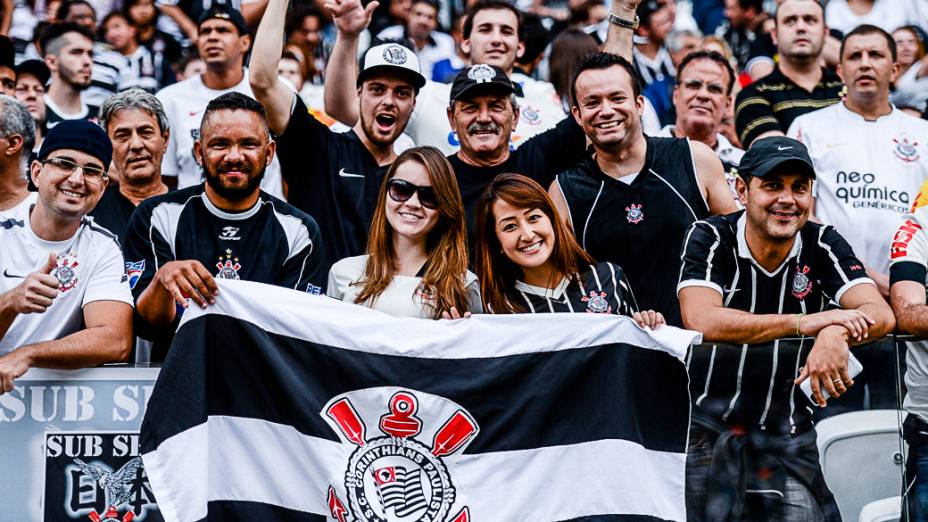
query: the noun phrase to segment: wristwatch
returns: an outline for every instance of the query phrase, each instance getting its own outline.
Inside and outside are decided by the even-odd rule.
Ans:
[[[608,18],[609,22],[620,27],[626,28],[634,30],[639,27],[639,17],[636,15],[633,21],[624,19],[610,12]]]

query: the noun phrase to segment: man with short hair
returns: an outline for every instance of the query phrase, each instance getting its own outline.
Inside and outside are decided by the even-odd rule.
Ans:
[[[691,226],[684,245],[678,290],[684,327],[702,332],[705,345],[695,348],[689,364],[694,410],[687,461],[687,520],[841,520],[821,472],[811,411],[798,385],[809,379],[815,404],[825,406],[827,397],[839,397],[854,383],[848,372],[849,345],[876,340],[894,330],[894,316],[848,244],[833,228],[810,221],[815,170],[804,145],[787,137],[770,137],[756,141],[741,160],[737,192],[746,210],[699,221]],[[809,352],[797,344],[750,347],[798,335],[815,337]],[[742,345],[741,349],[721,346],[710,348],[713,342]],[[841,309],[828,309],[831,302],[839,303]]]
[[[93,61],[93,33],[86,28],[71,22],[50,25],[46,28],[40,37],[39,46],[51,74],[51,79],[44,99],[46,107],[46,127],[50,130],[60,122],[65,120],[86,119],[95,119],[98,107],[86,104],[82,99],[82,92],[90,86]]]
[[[162,174],[170,186],[181,188],[200,185],[204,174],[194,156],[193,145],[198,137],[199,123],[208,101],[228,92],[238,92],[254,97],[248,79],[248,71],[244,66],[244,58],[250,47],[251,39],[244,19],[239,11],[224,4],[218,4],[203,13],[198,23],[197,52],[207,66],[203,74],[192,77],[166,87],[157,93],[167,115],[172,130],[162,165]],[[262,188],[273,195],[283,197],[279,162],[275,161],[269,168],[262,182]]]
[[[31,170],[31,177],[38,189],[37,200],[22,217],[7,219],[0,228],[0,355],[0,393],[13,391],[15,381],[31,367],[71,369],[127,360],[132,336],[132,303],[121,254],[112,234],[85,217],[105,191],[111,148],[105,133],[94,124],[83,120],[63,122],[50,131]]]
[[[356,62],[359,35],[368,25],[373,11],[372,4],[362,7],[360,0],[332,0],[326,5],[334,14],[338,35],[327,67],[325,96],[327,113],[346,124],[357,122],[357,99],[351,87],[356,77]],[[471,7],[464,22],[464,38],[461,47],[473,64],[485,64],[499,67],[508,75],[512,74],[515,61],[524,51],[524,44],[521,39],[521,15],[519,10],[506,0],[480,0]],[[460,147],[459,137],[450,127],[446,118],[442,117],[449,103],[450,85],[430,81],[419,91],[416,108],[405,131],[416,144],[434,146],[446,154],[454,154]],[[516,148],[529,138],[555,126],[565,116],[552,84],[524,77],[518,79],[516,100],[519,107],[519,121],[512,136],[512,146]]]
[[[271,0],[259,27],[252,61],[251,84],[256,96],[266,109],[271,130],[277,135],[278,150],[288,188],[288,199],[296,207],[312,213],[319,219],[326,248],[325,270],[341,258],[364,254],[375,201],[387,169],[396,157],[393,144],[401,136],[416,102],[416,93],[426,81],[420,73],[415,52],[399,43],[386,43],[373,47],[365,53],[355,87],[361,116],[352,129],[344,133],[336,133],[312,116],[301,99],[279,79],[277,68],[282,46],[286,0]],[[313,161],[307,162],[306,151],[314,151]]]
[[[677,71],[677,83],[673,91],[673,102],[676,114],[676,122],[672,125],[665,126],[657,136],[686,138],[703,143],[715,152],[722,164],[726,176],[726,180],[737,198],[734,188],[735,176],[732,172],[738,165],[744,151],[733,145],[720,131],[723,125],[722,121],[731,105],[731,94],[735,79],[733,69],[724,56],[714,51],[697,51],[684,58]]]
[[[640,119],[645,101],[634,68],[628,61],[613,55],[599,52],[582,60],[573,78],[573,117],[581,125],[596,154],[583,158],[576,166],[560,173],[550,188],[552,198],[566,223],[572,228],[581,246],[597,260],[617,263],[625,271],[642,309],[652,309],[663,314],[669,324],[680,327],[681,323],[675,289],[680,250],[686,229],[694,222],[712,215],[736,210],[718,158],[704,143],[685,139],[650,137],[643,133]]]
[[[23,61],[16,68],[16,74],[15,97],[24,104],[35,122],[35,137],[32,150],[40,146],[47,131],[46,125],[47,111],[45,100],[46,86],[51,76],[50,72],[44,61],[32,59]]]
[[[9,96],[14,96],[16,76],[15,69],[15,49],[12,41],[6,36],[0,34],[0,93]]]
[[[816,0],[784,0],[778,7],[775,17],[776,29],[772,35],[778,50],[779,60],[773,71],[742,90],[737,97],[735,109],[736,127],[740,141],[744,147],[749,147],[754,140],[762,137],[784,135],[795,118],[803,114],[838,103],[843,84],[840,78],[822,65],[822,53],[828,32],[825,24],[823,6]]]
[[[377,34],[377,38],[394,40],[402,38],[407,38],[413,42],[417,56],[419,60],[421,73],[427,78],[431,78],[434,64],[455,54],[455,43],[452,37],[440,31],[438,17],[440,6],[438,0],[416,0],[412,3],[406,25],[396,25],[385,28]]]
[[[0,95],[0,223],[12,218],[21,220],[28,212],[28,208],[36,199],[35,193],[29,192],[27,180],[28,162],[35,141],[35,124],[31,115],[24,104],[9,96]]]
[[[198,140],[194,144],[194,152],[206,175],[206,183],[147,199],[141,203],[133,214],[124,244],[127,271],[139,317],[139,335],[154,342],[152,361],[163,361],[181,313],[188,305],[188,298],[203,308],[214,302],[218,289],[214,279],[242,279],[281,286],[314,294],[322,293],[327,274],[322,265],[323,254],[318,225],[310,216],[260,190],[260,181],[271,161],[276,149],[261,104],[244,94],[231,91],[211,101],[205,109]]]
[[[161,104],[155,96],[140,89],[131,89],[109,97],[100,110],[100,125],[106,132],[113,146],[113,166],[119,179],[118,185],[109,186],[90,215],[99,223],[115,234],[120,243],[124,242],[132,213],[141,202],[151,197],[166,193],[168,188],[161,178],[161,162],[166,150],[170,133],[168,120]]]
[[[91,78],[91,82],[87,89],[82,92],[82,100],[89,105],[98,107],[111,95],[117,92],[120,79],[120,67],[122,60],[120,54],[105,44],[94,39],[92,58],[93,62]],[[65,0],[60,5],[57,11],[57,20],[66,23],[73,23],[86,28],[91,35],[95,35],[97,28],[97,16],[95,7],[85,0]]]

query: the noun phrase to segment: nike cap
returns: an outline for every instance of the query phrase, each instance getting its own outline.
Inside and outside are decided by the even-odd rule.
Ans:
[[[449,99],[452,103],[463,98],[469,98],[481,93],[494,92],[509,95],[515,92],[515,86],[503,70],[495,66],[484,64],[475,64],[461,71],[453,80]]]
[[[805,145],[798,141],[787,137],[773,136],[754,141],[752,145],[742,158],[737,170],[739,174],[762,178],[788,166],[795,170],[806,174],[812,179],[816,178],[814,167]]]
[[[357,80],[357,87],[361,85],[369,75],[378,71],[389,70],[398,70],[404,72],[411,77],[412,82],[416,89],[422,88],[426,82],[426,78],[421,74],[418,58],[414,51],[403,45],[395,42],[390,42],[373,46],[364,53],[360,62],[360,70]]]

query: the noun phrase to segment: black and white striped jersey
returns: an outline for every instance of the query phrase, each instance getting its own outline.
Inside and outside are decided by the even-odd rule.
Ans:
[[[585,158],[577,166],[558,175],[557,183],[569,208],[569,217],[578,242],[596,261],[608,261],[621,266],[636,293],[640,309],[660,311],[670,325],[681,326],[676,287],[680,266],[680,253],[686,232],[693,223],[709,216],[709,209],[699,185],[688,139],[648,137],[646,161],[640,173],[629,183],[606,175],[599,168],[594,158]]]
[[[168,262],[179,260],[198,260],[215,278],[240,279],[276,285],[316,294],[323,293],[327,274],[324,269],[319,228],[313,218],[282,201],[261,191],[258,201],[250,210],[231,214],[216,207],[205,194],[204,185],[199,185],[144,200],[137,208],[131,218],[123,246],[130,286],[136,300],[152,281],[157,271]],[[143,329],[139,334],[147,338],[155,337],[156,345],[152,358],[156,360],[164,356],[158,346],[167,340]]]
[[[800,230],[787,257],[778,268],[769,272],[754,260],[745,238],[746,216],[744,210],[724,216],[713,216],[692,226],[684,243],[683,260],[678,290],[694,286],[707,287],[719,292],[726,307],[756,314],[780,314],[817,313],[839,302],[847,291],[858,284],[873,284],[849,245],[833,227],[809,222]],[[774,433],[801,433],[811,427],[810,402],[793,382],[812,346],[812,342],[777,341],[769,344],[755,345],[696,347],[690,355],[689,367],[692,397],[700,412],[723,420],[761,428]]]
[[[632,290],[621,268],[612,263],[602,262],[595,265],[589,265],[588,270],[571,278],[564,278],[558,287],[553,290],[530,285],[518,280],[510,298],[515,306],[523,308],[526,313],[603,313],[630,316],[638,310]]]

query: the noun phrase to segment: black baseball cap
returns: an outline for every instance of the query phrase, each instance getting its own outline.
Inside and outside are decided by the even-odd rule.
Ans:
[[[449,101],[453,102],[465,97],[473,96],[479,92],[495,91],[508,95],[515,92],[515,86],[503,70],[496,66],[485,64],[475,64],[458,73],[452,84]]]
[[[0,66],[4,66],[14,70],[15,67],[15,49],[12,40],[6,36],[0,35]]]
[[[815,169],[806,147],[803,143],[788,137],[774,136],[755,140],[752,145],[742,158],[738,168],[739,174],[762,178],[773,173],[787,164],[799,171],[805,173],[812,179],[816,178]]]
[[[35,76],[42,84],[43,86],[47,86],[50,79],[50,71],[44,61],[36,59],[32,59],[21,62],[15,69],[18,78],[21,74],[27,74]]]
[[[247,25],[241,13],[236,9],[225,3],[215,3],[206,11],[201,15],[197,23],[198,28],[206,21],[212,19],[219,19],[228,21],[235,25],[240,35],[247,34],[248,30]]]

